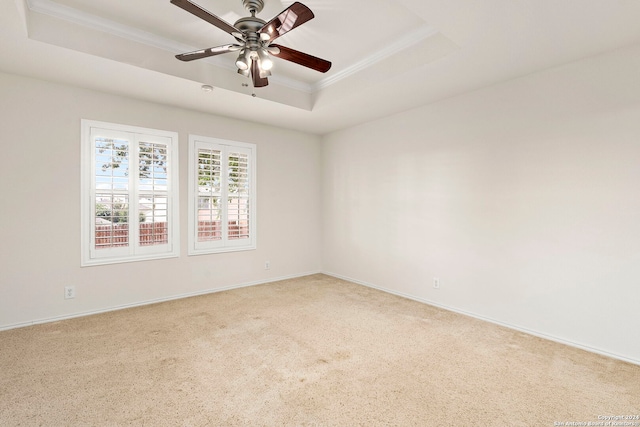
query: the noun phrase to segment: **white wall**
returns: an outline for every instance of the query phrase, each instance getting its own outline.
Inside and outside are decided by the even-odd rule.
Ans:
[[[320,137],[149,103],[12,75],[0,74],[1,163],[0,168],[0,328],[118,307],[142,302],[320,271]],[[80,268],[80,118],[111,122],[180,132],[180,179],[181,257],[172,259]],[[187,155],[188,133],[255,143],[258,149],[258,250],[252,251],[187,257]],[[75,285],[77,296],[71,300],[63,300],[64,285]],[[271,261],[271,270],[264,271],[265,260]]]
[[[630,48],[518,79],[326,136],[323,142],[323,271],[519,328],[640,363],[640,78],[640,48]],[[441,289],[432,288],[433,277],[441,278]]]
[[[0,172],[0,328],[283,277],[323,271],[640,363],[640,315],[640,78],[640,48],[629,48],[478,91],[320,138],[315,136],[0,73],[1,166]],[[180,168],[182,256],[174,259],[80,268],[80,118],[177,131],[180,136]],[[252,142],[258,144],[258,247],[257,251],[186,257],[187,133]],[[77,298],[63,300],[64,285],[76,285]],[[441,290],[432,289],[432,277],[441,278]],[[271,261],[272,270],[263,270],[265,260]]]

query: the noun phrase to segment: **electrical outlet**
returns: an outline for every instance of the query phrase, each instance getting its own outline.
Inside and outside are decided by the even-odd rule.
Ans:
[[[265,264],[265,270],[270,270],[270,261],[266,261]]]
[[[67,299],[71,299],[75,298],[75,286],[65,286],[64,291],[64,298]]]
[[[434,278],[433,281],[433,288],[438,289],[440,289],[440,279],[438,278]]]

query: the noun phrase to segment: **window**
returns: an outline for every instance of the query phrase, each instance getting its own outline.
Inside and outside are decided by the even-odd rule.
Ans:
[[[94,121],[82,120],[81,126],[82,130],[82,266],[143,260],[179,256],[178,226],[177,168],[178,160],[177,148],[178,138],[176,133]]]
[[[255,167],[256,145],[197,136],[190,136],[189,179],[189,254],[194,255],[221,252],[256,249],[256,180]]]

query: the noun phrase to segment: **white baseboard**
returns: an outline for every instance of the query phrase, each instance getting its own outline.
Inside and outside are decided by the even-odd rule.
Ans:
[[[108,312],[148,305],[174,300],[219,292],[246,287],[264,284],[322,273],[319,271],[310,272],[267,279],[268,280],[247,282],[235,285],[175,295],[171,296],[110,307],[103,309],[74,313],[65,315],[38,319],[31,321],[0,326],[0,331],[13,329],[35,325],[54,322]]]
[[[344,280],[391,294],[478,319],[531,335],[601,355],[640,366],[640,360],[634,359],[604,350],[564,339],[515,325],[435,302],[430,300],[399,292],[356,279],[334,273],[323,271],[313,271],[299,274],[278,277],[265,280],[248,282],[229,286],[176,295],[106,308],[97,310],[74,313],[66,315],[38,319],[31,321],[0,326],[0,331],[59,321],[136,307],[154,304],[168,301],[226,291],[235,289],[302,277],[315,274],[322,274]]]
[[[638,360],[586,345],[570,341],[547,334],[490,318],[453,307],[448,306],[429,300],[400,292],[395,291],[366,282],[329,272],[323,271],[322,274],[361,285],[412,300],[453,312],[495,324],[514,330],[569,346],[608,357],[637,365],[640,365],[640,360]]]

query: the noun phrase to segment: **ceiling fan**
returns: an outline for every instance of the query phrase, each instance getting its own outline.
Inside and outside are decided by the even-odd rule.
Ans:
[[[190,61],[231,52],[240,52],[236,62],[239,74],[252,78],[254,88],[268,86],[268,77],[273,64],[270,57],[273,56],[325,73],[331,68],[331,62],[278,44],[271,44],[274,40],[315,17],[313,12],[306,6],[299,2],[295,2],[267,23],[254,15],[263,9],[264,0],[242,0],[244,6],[252,15],[239,19],[233,26],[189,0],[170,0],[171,3],[227,32],[235,38],[236,43],[228,44],[176,55],[176,58],[182,61]]]

